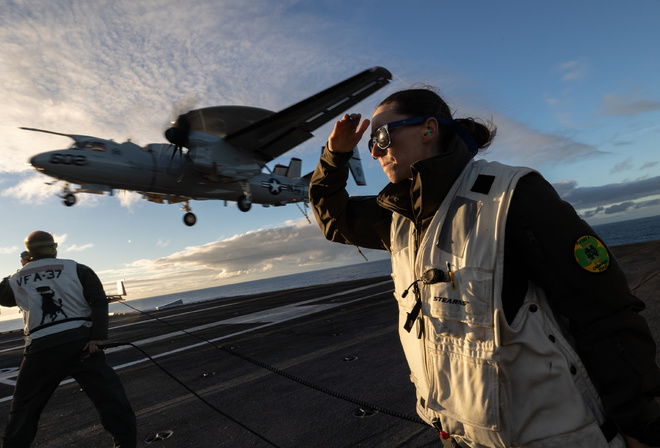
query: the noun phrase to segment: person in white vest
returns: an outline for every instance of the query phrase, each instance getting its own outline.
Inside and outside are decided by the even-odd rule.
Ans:
[[[347,114],[335,125],[311,181],[309,195],[316,219],[328,240],[391,252],[395,296],[399,306],[399,334],[417,392],[417,411],[424,420],[439,429],[444,445],[475,448],[512,447],[541,448],[660,447],[660,371],[656,363],[656,345],[646,321],[639,313],[645,304],[631,293],[621,269],[605,244],[538,172],[526,167],[513,167],[474,158],[480,149],[488,147],[495,136],[495,125],[468,118],[454,118],[447,104],[430,87],[396,92],[379,104],[372,117],[369,150],[391,182],[376,197],[350,197],[345,189],[350,157],[371,121]]]
[[[49,399],[64,378],[71,376],[79,383],[98,411],[104,428],[111,434],[116,448],[131,448],[136,446],[136,418],[117,374],[105,361],[105,356],[99,345],[108,338],[108,304],[102,284],[93,270],[72,260],[57,258],[57,244],[51,234],[43,231],[35,231],[26,238],[25,244],[32,260],[16,273],[0,282],[0,306],[19,306],[23,312],[25,340],[26,344],[4,433],[4,448],[29,447],[36,436],[39,418]]]
[[[31,261],[31,257],[28,251],[23,251],[20,255],[21,266],[24,266]]]

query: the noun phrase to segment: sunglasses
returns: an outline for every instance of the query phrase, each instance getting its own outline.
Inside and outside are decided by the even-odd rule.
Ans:
[[[373,150],[375,144],[382,150],[387,149],[392,143],[392,139],[390,134],[390,130],[396,127],[408,125],[413,125],[421,123],[432,116],[427,115],[425,116],[421,116],[409,118],[385,124],[376,129],[375,133],[371,135],[368,143],[370,154]]]

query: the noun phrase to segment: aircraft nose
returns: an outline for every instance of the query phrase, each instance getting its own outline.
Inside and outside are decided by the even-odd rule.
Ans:
[[[43,154],[37,154],[29,159],[29,163],[33,168],[38,169],[43,169],[45,165],[48,157]]]

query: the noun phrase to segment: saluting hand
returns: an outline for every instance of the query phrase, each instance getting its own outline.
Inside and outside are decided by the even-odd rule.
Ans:
[[[345,114],[341,120],[337,121],[333,130],[328,140],[328,148],[331,152],[338,153],[346,153],[351,152],[355,148],[370,125],[370,121],[366,119],[360,123],[361,114]]]

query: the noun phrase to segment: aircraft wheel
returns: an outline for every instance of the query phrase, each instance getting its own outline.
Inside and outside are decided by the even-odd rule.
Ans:
[[[251,201],[245,196],[241,196],[240,198],[239,196],[237,203],[238,207],[241,211],[246,212],[250,210],[251,208]]]
[[[75,195],[69,193],[63,197],[63,203],[68,207],[72,206],[76,203],[76,199]]]
[[[193,226],[196,222],[196,217],[193,213],[189,212],[185,214],[183,219],[184,223],[188,226]]]

